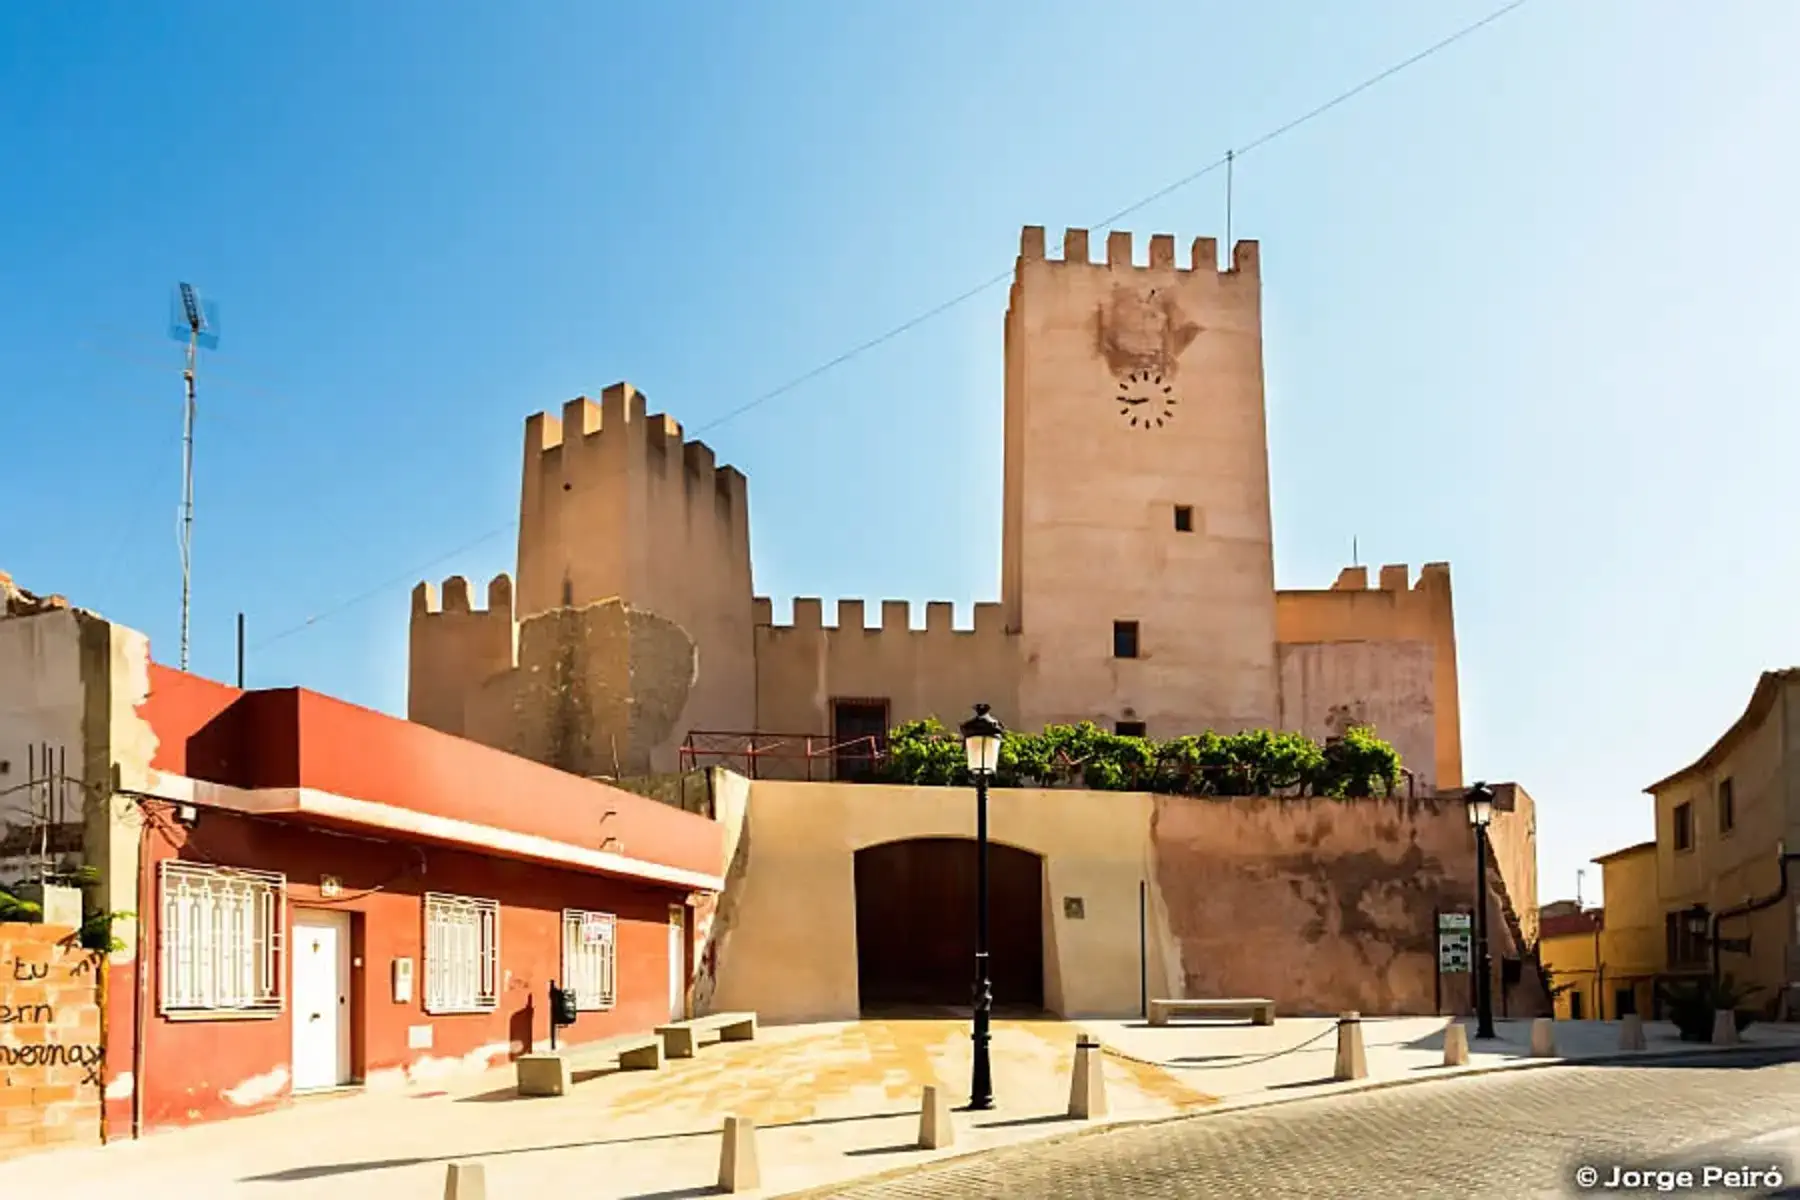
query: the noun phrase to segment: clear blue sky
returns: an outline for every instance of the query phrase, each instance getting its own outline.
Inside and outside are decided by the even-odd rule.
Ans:
[[[1498,7],[1498,0],[1301,3],[861,3],[449,5],[389,3],[7,5],[0,12],[0,444],[6,448],[0,570],[149,632],[159,659],[177,657],[180,349],[164,335],[169,287],[192,279],[221,303],[223,344],[202,366],[194,669],[230,678],[236,611],[249,613],[252,686],[295,684],[402,712],[411,569],[483,578],[511,566],[510,530],[445,562],[430,562],[513,518],[523,417],[626,377],[693,429],[1009,267],[1021,224],[1091,225]],[[1695,756],[1738,714],[1761,668],[1800,661],[1800,552],[1792,535],[1800,190],[1790,145],[1800,118],[1799,7],[1786,2],[1533,1],[1475,36],[1240,160],[1235,230],[1263,241],[1278,582],[1325,587],[1360,539],[1363,561],[1453,562],[1469,772],[1522,781],[1539,799],[1543,898],[1569,893],[1586,858],[1652,834],[1644,784]],[[771,595],[988,599],[998,591],[1002,288],[996,288],[704,435],[751,478],[757,584]],[[1223,178],[1216,174],[1149,205],[1121,225],[1187,237],[1223,233]]]

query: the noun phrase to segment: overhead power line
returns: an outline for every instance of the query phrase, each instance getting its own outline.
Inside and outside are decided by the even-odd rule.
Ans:
[[[1266,132],[1087,227],[1100,232],[1156,202],[1187,187],[1341,106],[1350,100],[1477,33],[1524,6],[1531,0],[1512,1],[1294,118]],[[689,431],[696,436],[722,426],[899,337],[1014,277],[1011,265],[1006,270],[825,361],[819,365]],[[274,635],[255,646],[259,649],[301,632],[404,583],[413,585],[424,571],[518,528],[515,518],[403,575],[339,602]]]

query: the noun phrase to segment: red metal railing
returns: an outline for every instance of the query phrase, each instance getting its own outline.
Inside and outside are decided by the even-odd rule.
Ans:
[[[680,765],[683,772],[724,765],[751,778],[799,778],[808,781],[823,781],[867,773],[882,759],[882,737],[866,736],[840,741],[825,735],[736,732],[691,731],[680,748]],[[781,767],[761,768],[764,763],[796,764],[792,770]]]

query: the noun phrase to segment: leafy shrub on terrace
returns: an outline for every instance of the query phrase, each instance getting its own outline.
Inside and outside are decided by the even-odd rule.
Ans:
[[[1107,732],[1091,723],[1049,726],[1040,733],[1007,733],[994,783],[1002,787],[1048,787],[1075,783],[1093,790],[1150,791],[1172,794],[1231,796],[1294,794],[1347,797],[1395,795],[1402,776],[1399,754],[1371,730],[1360,726],[1322,744],[1300,734],[1255,730],[1229,735],[1208,732],[1159,741]],[[880,781],[927,786],[966,786],[970,781],[960,734],[930,718],[905,723],[892,730],[874,776]]]

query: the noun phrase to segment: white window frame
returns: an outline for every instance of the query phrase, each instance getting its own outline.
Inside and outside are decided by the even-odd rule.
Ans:
[[[562,915],[562,977],[559,983],[562,989],[574,991],[577,1011],[611,1011],[617,1004],[617,918],[615,914],[588,910],[564,909]],[[584,939],[584,929],[591,921],[603,927],[602,941],[591,943]]]
[[[427,891],[424,898],[424,986],[422,990],[424,1012],[436,1015],[491,1012],[497,1009],[500,989],[500,907],[495,900]]]
[[[159,865],[158,942],[159,1011],[165,1016],[179,1017],[219,1014],[274,1016],[282,1011],[286,914],[286,880],[283,874],[164,859]]]

